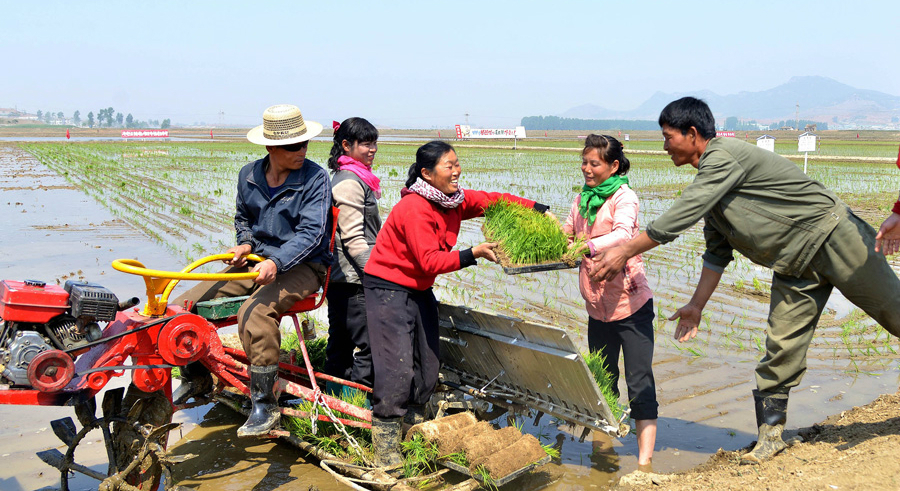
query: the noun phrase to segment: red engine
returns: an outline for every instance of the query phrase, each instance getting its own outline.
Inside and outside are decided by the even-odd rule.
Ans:
[[[3,280],[0,284],[0,383],[16,386],[31,386],[45,392],[61,389],[70,379],[74,370],[73,361],[75,352],[85,345],[100,338],[103,333],[98,323],[114,321],[117,312],[137,303],[136,297],[121,305],[116,296],[106,288],[95,284],[70,280],[62,287],[34,280],[19,281]]]

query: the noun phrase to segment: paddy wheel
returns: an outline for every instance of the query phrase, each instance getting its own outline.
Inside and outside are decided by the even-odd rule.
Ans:
[[[126,395],[124,388],[111,389],[105,392],[101,407],[103,417],[96,417],[96,403],[94,397],[75,403],[76,416],[82,426],[79,431],[71,417],[50,422],[53,431],[67,447],[65,454],[55,449],[39,452],[37,456],[61,472],[60,491],[69,491],[69,477],[72,472],[79,472],[100,481],[98,489],[104,491],[156,490],[164,479],[164,489],[173,489],[170,470],[172,463],[165,455],[165,445],[169,431],[179,425],[171,423],[172,406],[162,392],[146,393],[131,385]],[[108,464],[105,474],[75,462],[75,455],[78,445],[90,434],[98,430],[102,433]]]

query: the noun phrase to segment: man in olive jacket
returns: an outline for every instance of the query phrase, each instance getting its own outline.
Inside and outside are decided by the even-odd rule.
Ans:
[[[715,138],[714,117],[705,102],[688,96],[669,104],[659,116],[666,149],[676,166],[688,164],[699,170],[696,177],[669,210],[647,226],[647,231],[625,244],[607,251],[591,273],[595,280],[607,280],[620,273],[627,259],[672,240],[703,218],[706,247],[700,279],[691,300],[669,319],[679,319],[674,338],[683,342],[696,336],[703,309],[716,287],[735,249],[754,262],[773,269],[766,352],[756,368],[757,388],[754,392],[759,436],[755,449],[741,457],[744,463],[760,463],[786,448],[781,436],[786,420],[788,393],[800,381],[806,369],[806,354],[817,323],[834,286],[893,335],[900,336],[900,281],[883,256],[875,251],[875,232],[828,189],[805,175],[794,163],[774,153],[732,138]]]

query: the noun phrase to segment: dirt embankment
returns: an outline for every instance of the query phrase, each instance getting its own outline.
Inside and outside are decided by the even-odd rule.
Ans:
[[[678,474],[654,476],[637,472],[624,477],[616,490],[657,489],[667,491],[710,490],[900,490],[900,459],[896,458],[900,445],[900,392],[890,395],[883,395],[871,403],[830,417],[823,422],[799,431],[806,441],[788,448],[770,461],[758,466],[742,466],[739,462],[740,453],[720,450],[703,465]]]

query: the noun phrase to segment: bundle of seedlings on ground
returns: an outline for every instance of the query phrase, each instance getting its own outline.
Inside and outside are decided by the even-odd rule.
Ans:
[[[435,471],[436,467],[435,463],[441,456],[436,442],[428,442],[420,435],[415,435],[414,437],[401,443],[401,447],[403,456],[403,478],[409,478],[419,476],[426,473],[430,473]]]
[[[371,443],[371,430],[367,429],[344,425],[342,430],[332,423],[323,421],[315,421],[315,429],[311,419],[307,417],[300,417],[284,416],[281,421],[285,429],[299,438],[341,459],[363,465],[367,464],[353,447],[348,435],[358,444],[362,453],[370,463],[373,459],[374,455]],[[365,392],[357,390],[348,390],[332,396],[352,405],[362,408],[366,408],[367,396]],[[325,414],[325,408],[316,408],[312,401],[303,401],[292,408],[310,414]],[[355,421],[362,421],[349,415],[340,414],[336,416]]]
[[[315,371],[320,372],[324,369],[326,358],[327,337],[317,337],[317,338],[305,341],[306,349],[312,366]],[[288,353],[295,349],[296,363],[303,366],[302,352],[300,348],[299,339],[295,331],[291,331],[286,332],[282,331],[282,340],[280,348],[283,353]]]
[[[618,403],[618,398],[613,388],[611,376],[606,369],[605,356],[602,355],[600,351],[593,351],[582,355],[610,409],[616,418],[620,420],[626,409]],[[608,422],[613,425],[616,422]]]
[[[569,267],[574,267],[585,251],[585,241],[577,240],[569,247],[569,237],[562,231],[559,223],[553,217],[535,211],[522,205],[504,200],[499,200],[485,208],[484,234],[487,240],[498,243],[498,257],[504,267],[553,263],[563,263]]]

